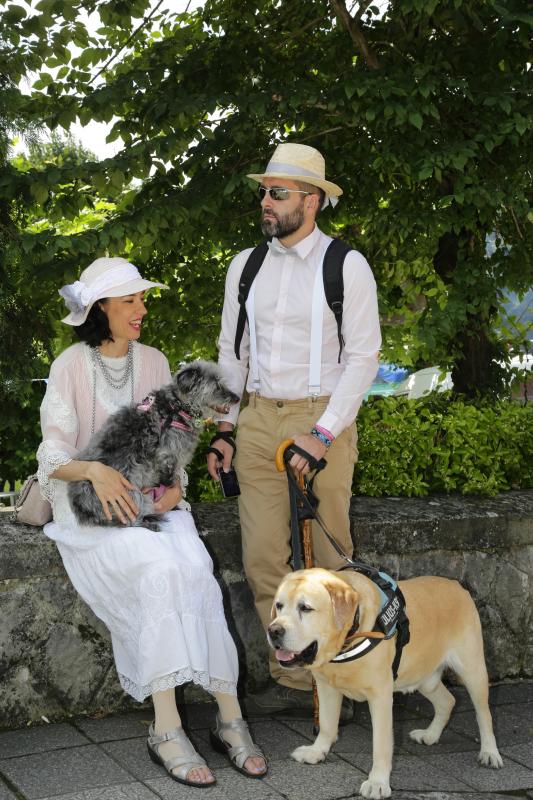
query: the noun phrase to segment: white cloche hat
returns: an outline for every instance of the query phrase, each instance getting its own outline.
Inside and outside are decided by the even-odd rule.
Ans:
[[[103,298],[126,296],[157,287],[164,289],[169,288],[162,284],[143,279],[136,267],[125,259],[120,257],[101,257],[92,262],[80,275],[80,279],[71,284],[63,286],[59,291],[71,313],[61,321],[72,326],[79,326],[86,320],[89,312],[96,301]]]

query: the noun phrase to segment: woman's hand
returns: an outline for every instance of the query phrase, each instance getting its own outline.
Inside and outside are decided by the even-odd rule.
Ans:
[[[154,505],[154,509],[155,513],[164,513],[171,510],[182,500],[183,496],[181,485],[179,479],[175,484],[167,488],[165,492],[159,500]]]
[[[162,514],[175,508],[175,506],[183,499],[183,494],[179,478],[173,485],[166,488],[162,496],[154,503],[153,508],[154,512],[158,514]],[[144,488],[142,493],[148,493],[154,490],[151,488]]]
[[[100,462],[95,461],[88,464],[87,471],[87,479],[91,481],[95,492],[101,502],[104,513],[108,521],[112,522],[113,518],[111,510],[122,524],[135,521],[139,510],[129,491],[138,489],[118,471]]]

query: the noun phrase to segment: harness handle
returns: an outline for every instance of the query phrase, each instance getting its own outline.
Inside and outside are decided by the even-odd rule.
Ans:
[[[276,451],[275,458],[275,462],[278,472],[282,472],[286,470],[285,456],[285,452],[288,448],[294,444],[294,439],[287,439],[280,443]]]

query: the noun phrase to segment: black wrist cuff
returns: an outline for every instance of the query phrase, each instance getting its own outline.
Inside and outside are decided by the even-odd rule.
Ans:
[[[213,447],[217,440],[222,440],[228,443],[232,447],[235,455],[236,449],[236,445],[234,437],[233,432],[227,431],[220,431],[213,436],[209,443],[210,447]]]

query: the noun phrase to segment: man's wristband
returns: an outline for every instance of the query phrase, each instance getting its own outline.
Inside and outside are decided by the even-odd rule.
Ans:
[[[311,435],[317,439],[328,448],[329,448],[332,443],[333,439],[324,432],[323,429],[319,429],[315,426],[311,431]]]

